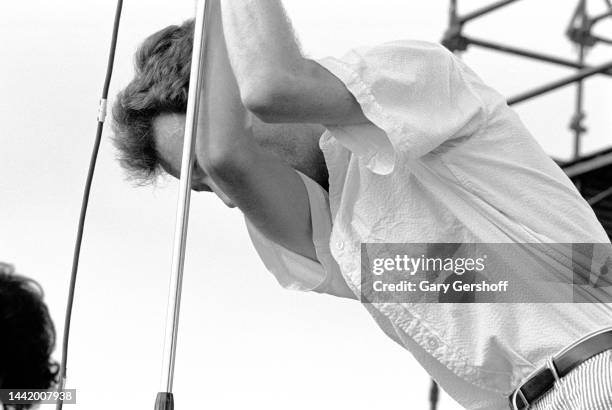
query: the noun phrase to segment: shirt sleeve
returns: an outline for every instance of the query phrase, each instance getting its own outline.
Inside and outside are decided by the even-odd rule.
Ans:
[[[468,135],[477,131],[484,121],[484,105],[468,80],[467,69],[452,53],[440,45],[416,41],[398,41],[375,47],[353,50],[340,59],[328,57],[317,61],[324,67],[343,82],[359,103],[365,115],[373,124],[345,126],[326,126],[332,135],[343,145],[357,156],[363,164],[377,174],[385,175],[392,172],[398,159],[404,156],[411,158],[421,157],[451,138]]]
[[[311,179],[296,170],[302,179],[307,190],[309,201],[312,225],[313,241],[318,261],[312,260],[288,249],[268,238],[255,227],[249,220],[245,219],[249,235],[256,250],[266,267],[275,277],[280,285],[287,289],[302,291],[314,291],[320,293],[326,293],[342,297],[355,298],[343,279],[338,266],[331,253],[329,245],[332,227],[331,216],[327,192]]]

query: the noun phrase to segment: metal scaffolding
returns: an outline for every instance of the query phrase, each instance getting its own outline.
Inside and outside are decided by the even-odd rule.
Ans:
[[[578,0],[578,4],[571,18],[565,34],[577,47],[578,53],[576,60],[572,60],[535,51],[464,35],[463,30],[467,23],[521,0],[505,0],[496,2],[464,15],[458,14],[458,0],[450,0],[449,26],[441,43],[452,51],[466,51],[470,45],[548,63],[579,70],[572,75],[540,86],[507,99],[510,105],[517,104],[571,84],[576,84],[575,110],[569,125],[574,134],[573,160],[581,157],[581,138],[587,130],[584,125],[585,116],[584,107],[584,80],[595,75],[612,76],[612,61],[595,66],[590,66],[585,63],[587,51],[599,44],[606,45],[612,45],[612,40],[594,33],[595,26],[606,19],[612,20],[612,0],[602,0],[607,7],[607,11],[596,15],[589,15],[587,7],[587,0]]]

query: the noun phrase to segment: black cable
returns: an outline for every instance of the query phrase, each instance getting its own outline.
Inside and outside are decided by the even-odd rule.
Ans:
[[[73,307],[77,274],[85,221],[94,172],[101,140],[106,112],[106,104],[113,68],[120,20],[123,2],[122,0],[118,0],[114,19],[114,23],[105,79],[100,104],[96,134],[83,195],[77,233],[74,250],[71,274],[64,326],[62,345],[62,355],[59,376],[59,390],[63,390],[65,386],[69,336],[71,319]],[[61,410],[63,405],[63,400],[59,399],[56,406],[56,410]]]

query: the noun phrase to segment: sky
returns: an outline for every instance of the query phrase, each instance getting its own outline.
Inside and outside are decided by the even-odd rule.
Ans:
[[[369,408],[426,409],[429,379],[407,352],[385,337],[358,302],[283,290],[257,259],[238,210],[230,210],[208,193],[194,194],[192,200],[174,388],[177,408],[215,408],[219,410],[252,407],[306,409]],[[45,289],[46,299],[60,336],[81,196],[95,130],[115,4],[108,0],[33,0],[22,2],[3,2],[0,6],[0,232],[0,260],[15,264],[18,271],[38,280]],[[87,217],[72,325],[67,388],[77,388],[77,409],[95,410],[108,408],[109,403],[122,403],[121,408],[152,409],[160,379],[164,325],[178,184],[167,178],[150,187],[133,187],[117,164],[108,126],[104,134]],[[312,58],[341,54],[354,47],[405,38],[439,42],[447,23],[447,1],[365,0],[284,0],[306,54]],[[572,58],[575,50],[563,35],[576,0],[525,0],[465,27],[467,34]],[[194,14],[194,0],[125,0],[111,93],[113,97],[133,76],[132,55],[143,38],[166,25],[179,23]],[[572,71],[473,48],[462,57],[487,82],[509,96],[568,74]],[[547,153],[566,160],[572,153],[572,135],[567,129],[572,113],[574,89],[570,87],[517,107],[518,112]],[[586,82],[587,135],[583,143],[585,153],[612,146],[612,80],[601,75]],[[609,49],[600,45],[587,56],[593,66],[609,57]],[[488,2],[479,0],[460,1],[460,11],[469,11]],[[441,397],[440,410],[460,409],[448,396]],[[600,33],[612,36],[612,22],[601,25]],[[601,10],[604,1],[590,0],[594,11]]]

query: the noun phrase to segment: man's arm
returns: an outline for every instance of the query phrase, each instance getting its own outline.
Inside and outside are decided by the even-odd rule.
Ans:
[[[249,123],[249,114],[242,104],[236,80],[230,65],[224,40],[219,4],[219,0],[209,0],[211,7],[210,25],[207,29],[207,43],[203,69],[205,74],[200,106],[196,154],[201,165],[215,183],[241,210],[256,227],[269,238],[306,257],[317,260],[313,242],[308,195],[300,176],[279,158],[259,148],[254,141]]]
[[[289,21],[279,0],[221,0],[224,30],[230,59],[239,87],[242,99],[246,107],[265,122],[293,122],[343,125],[369,123],[358,103],[342,82],[318,63],[305,58],[301,53]]]

